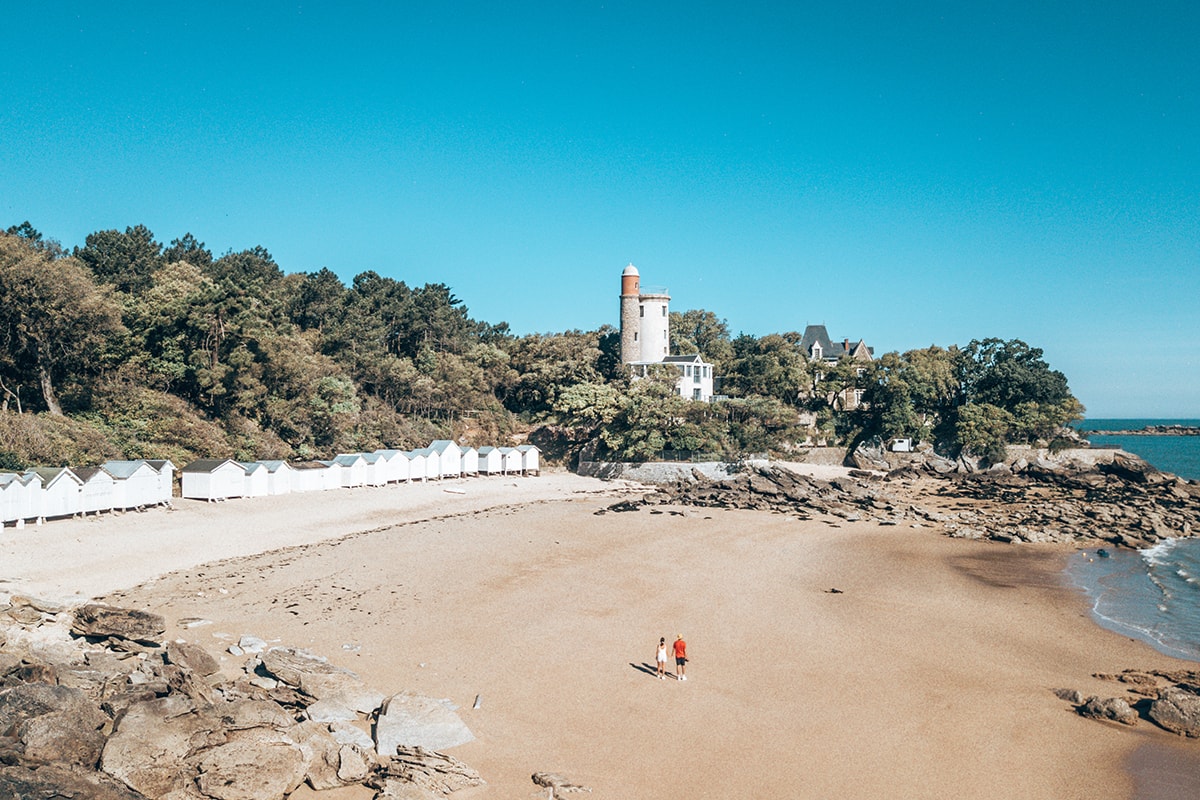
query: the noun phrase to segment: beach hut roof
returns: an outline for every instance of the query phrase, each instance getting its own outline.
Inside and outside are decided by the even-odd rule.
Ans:
[[[308,461],[304,462],[293,462],[288,464],[292,469],[299,470],[328,469],[329,465],[328,463],[317,461]]]
[[[181,469],[181,472],[198,473],[212,473],[225,464],[232,464],[236,466],[241,466],[229,459],[198,459],[188,464]]]
[[[359,455],[369,464],[377,464],[383,457],[379,452],[373,452],[371,453],[363,453]]]
[[[516,449],[522,452],[534,451],[541,452],[539,448],[535,445],[529,444],[519,445]]]
[[[478,449],[478,453],[481,455],[485,455],[497,449],[493,446],[483,446]]]
[[[20,482],[20,476],[15,473],[10,473],[6,472],[4,473],[0,473],[0,488],[4,488],[13,483],[14,482]]]
[[[115,477],[124,479],[130,477],[143,465],[150,466],[148,461],[140,460],[111,460],[103,463],[101,467]],[[152,469],[159,470],[151,466]]]
[[[82,482],[76,474],[68,467],[38,467],[26,470],[26,475],[36,475],[40,477],[44,486],[48,486],[56,481],[65,474],[77,483],[82,484]]]
[[[334,462],[343,466],[353,466],[358,460],[365,460],[363,454],[359,453],[353,454],[338,454],[333,460]]]
[[[289,467],[293,466],[282,460],[265,460],[259,462],[267,469],[269,473],[276,473],[284,467]]]
[[[434,452],[430,447],[411,450],[411,454],[414,455],[428,456]]]
[[[261,462],[235,462],[244,469],[246,475],[250,475],[260,470],[267,470],[266,466]]]
[[[439,453],[443,453],[451,446],[457,446],[457,444],[451,440],[436,440],[431,443],[428,449],[435,451]]]
[[[404,453],[404,451],[393,449],[377,449],[375,453],[386,458],[393,458]]]
[[[86,467],[74,468],[73,471],[81,481],[85,483],[93,479],[98,475],[113,475],[107,470],[98,466]]]
[[[155,470],[161,473],[165,467],[169,466],[172,470],[176,469],[176,465],[169,459],[155,459],[144,461]]]

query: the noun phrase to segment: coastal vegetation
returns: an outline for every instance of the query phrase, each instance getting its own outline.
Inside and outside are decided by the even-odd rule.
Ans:
[[[94,463],[107,458],[309,458],[384,446],[410,447],[445,436],[476,444],[530,436],[553,458],[572,459],[582,451],[618,460],[647,460],[673,453],[736,457],[749,453],[785,453],[810,444],[852,445],[875,437],[928,442],[944,453],[999,459],[1010,442],[1053,443],[1083,411],[1062,373],[1048,367],[1041,350],[1018,340],[980,339],[967,344],[887,353],[872,361],[810,361],[796,332],[733,336],[718,314],[702,309],[670,314],[672,352],[705,354],[722,380],[718,399],[708,404],[683,400],[673,390],[674,374],[668,366],[636,381],[621,367],[616,329],[514,335],[506,324],[475,320],[446,284],[411,285],[366,269],[346,285],[331,270],[287,274],[262,246],[216,256],[190,232],[164,245],[143,225],[94,232],[70,251],[25,222],[0,234],[0,469],[38,464]]]

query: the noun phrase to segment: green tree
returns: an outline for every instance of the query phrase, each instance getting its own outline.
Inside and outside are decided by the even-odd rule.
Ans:
[[[123,233],[114,229],[95,232],[86,236],[84,248],[75,248],[74,256],[92,272],[97,281],[109,284],[126,293],[135,293],[144,289],[150,283],[150,275],[162,264],[162,248],[149,229],[142,225],[127,227]]]
[[[1006,455],[1006,445],[1013,422],[1013,417],[1007,410],[991,404],[979,404],[969,403],[958,410],[956,426],[958,440],[964,452],[994,463],[1002,462]]]
[[[118,306],[107,290],[97,286],[86,269],[74,258],[55,259],[23,238],[0,234],[0,352],[0,366],[6,387],[36,385],[49,413],[63,415],[59,386],[74,388],[75,405],[86,406],[87,377],[96,375],[115,362],[124,332]]]
[[[724,374],[733,360],[734,352],[727,323],[709,311],[698,309],[681,312],[671,312],[669,316],[670,332],[670,349],[673,354],[688,355],[698,353],[715,366],[718,374]]]

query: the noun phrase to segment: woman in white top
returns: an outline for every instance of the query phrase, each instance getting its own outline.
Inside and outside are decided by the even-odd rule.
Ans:
[[[665,668],[667,661],[667,646],[665,642],[665,637],[661,637],[658,647],[656,657],[657,671],[657,675],[661,680],[665,680]]]

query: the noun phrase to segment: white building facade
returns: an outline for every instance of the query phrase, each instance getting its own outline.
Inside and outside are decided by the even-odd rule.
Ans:
[[[620,341],[622,362],[629,366],[635,379],[646,376],[653,365],[671,365],[679,371],[675,389],[685,399],[708,402],[713,398],[715,377],[712,363],[705,362],[700,354],[671,356],[670,350],[669,306],[670,296],[666,289],[641,290],[639,271],[630,263],[622,273],[620,304]]]

